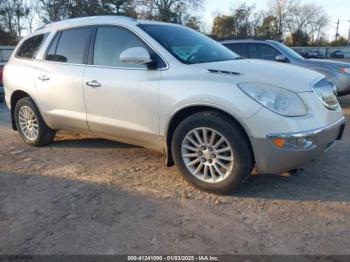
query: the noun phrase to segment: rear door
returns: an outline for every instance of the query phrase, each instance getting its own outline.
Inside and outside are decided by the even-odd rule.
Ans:
[[[86,66],[87,53],[92,31],[92,27],[81,27],[57,32],[51,43],[43,61],[39,65],[39,71],[36,79],[38,96],[40,101],[41,109],[45,115],[45,120],[54,128],[70,128],[88,130],[86,119],[86,114],[83,91],[83,77]]]

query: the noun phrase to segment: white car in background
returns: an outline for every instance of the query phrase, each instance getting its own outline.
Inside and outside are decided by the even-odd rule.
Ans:
[[[280,173],[294,169],[322,154],[337,140],[341,138],[344,127],[344,118],[331,84],[319,73],[299,67],[256,60],[244,60],[217,42],[191,29],[178,25],[138,20],[123,17],[103,16],[76,19],[50,24],[23,39],[5,68],[4,75],[6,102],[11,111],[13,126],[28,145],[43,146],[52,142],[56,131],[62,129],[70,129],[90,132],[98,136],[155,149],[165,154],[169,165],[175,164],[186,179],[201,189],[218,193],[232,192],[250,175],[254,165],[258,173]]]

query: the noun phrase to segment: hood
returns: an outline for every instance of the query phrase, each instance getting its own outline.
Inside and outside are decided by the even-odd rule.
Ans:
[[[304,59],[297,62],[301,65],[313,67],[315,66],[329,68],[327,69],[333,68],[346,67],[350,67],[350,63],[341,62],[329,60],[323,59]]]
[[[287,64],[261,60],[245,59],[240,59],[236,60],[218,62],[198,64],[191,65],[194,67],[209,74],[230,78],[236,83],[245,82],[254,82],[272,85],[290,90],[296,92],[307,92],[311,91],[312,84],[324,78],[324,76],[314,71],[300,67]]]

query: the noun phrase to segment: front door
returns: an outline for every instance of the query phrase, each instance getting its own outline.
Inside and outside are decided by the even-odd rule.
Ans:
[[[124,64],[119,58],[121,53],[129,48],[136,47],[147,47],[140,38],[125,28],[113,26],[102,26],[97,28],[95,39],[91,64],[87,66],[84,77],[84,91],[86,104],[88,125],[91,131],[124,142],[156,148],[159,146],[159,92],[160,70],[149,70],[146,65],[136,65]]]

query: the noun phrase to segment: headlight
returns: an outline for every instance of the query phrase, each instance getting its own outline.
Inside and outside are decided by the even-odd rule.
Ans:
[[[350,67],[341,67],[339,68],[340,72],[347,74],[349,74],[350,76]]]
[[[280,115],[292,117],[301,116],[305,115],[307,112],[306,108],[303,102],[299,96],[294,92],[281,88],[269,85],[257,83],[240,83],[238,85],[242,91],[262,105],[268,109]]]

